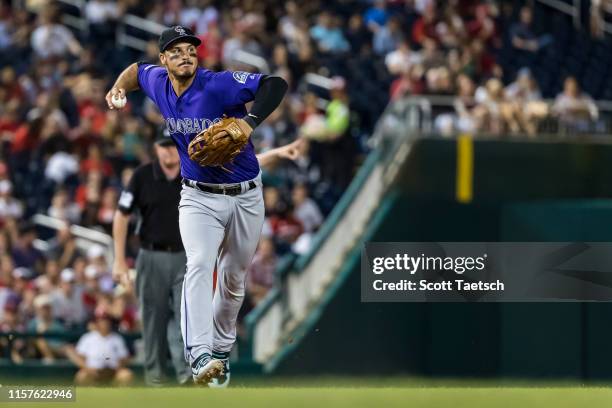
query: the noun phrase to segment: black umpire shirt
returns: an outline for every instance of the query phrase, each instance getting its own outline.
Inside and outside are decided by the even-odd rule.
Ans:
[[[118,201],[118,209],[125,214],[129,214],[136,209],[140,211],[141,217],[139,232],[142,247],[146,249],[157,249],[162,250],[166,249],[179,250],[183,249],[178,222],[178,206],[180,198],[181,184],[181,178],[180,174],[174,179],[168,180],[156,159],[154,162],[140,166],[135,170],[127,188],[123,191]]]

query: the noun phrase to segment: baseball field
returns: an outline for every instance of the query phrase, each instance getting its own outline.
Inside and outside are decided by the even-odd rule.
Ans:
[[[392,387],[387,388],[236,388],[227,390],[179,389],[174,388],[156,389],[134,388],[130,389],[84,388],[77,390],[77,402],[65,405],[77,407],[116,407],[123,406],[152,408],[161,407],[186,407],[190,406],[213,407],[293,407],[458,407],[492,406],[499,407],[570,407],[585,406],[598,407],[609,406],[612,402],[612,388],[585,388],[579,387],[557,388],[419,388],[410,389]],[[6,403],[6,406],[27,407],[40,407],[41,403],[19,403]]]
[[[291,408],[308,407],[448,407],[467,408],[491,406],[500,407],[575,407],[579,406],[602,407],[612,405],[612,388],[603,386],[584,386],[559,383],[546,383],[536,384],[524,382],[506,385],[491,382],[459,381],[422,382],[413,380],[395,380],[372,379],[370,386],[367,379],[348,379],[328,378],[324,380],[273,380],[268,384],[258,381],[248,385],[238,385],[228,389],[220,390],[193,388],[77,388],[76,393],[76,403],[66,403],[61,406],[86,407],[111,407],[128,406],[133,408],[182,407],[196,406],[201,407],[247,407],[251,408],[266,407],[287,407]],[[2,405],[18,407],[41,406],[41,403],[18,403]]]

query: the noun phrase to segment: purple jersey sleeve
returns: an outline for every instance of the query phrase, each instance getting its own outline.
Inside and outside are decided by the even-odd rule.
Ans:
[[[213,81],[214,90],[218,95],[224,107],[228,108],[239,105],[243,105],[253,100],[261,79],[262,74],[251,73],[238,71],[223,71],[214,74]]]
[[[165,68],[156,65],[143,63],[138,63],[138,83],[141,90],[150,98],[157,103],[156,95],[156,91],[163,86],[162,78],[166,73]]]

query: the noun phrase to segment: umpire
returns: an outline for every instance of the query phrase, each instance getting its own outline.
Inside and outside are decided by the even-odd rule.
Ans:
[[[130,215],[135,209],[140,213],[139,234],[141,245],[136,262],[136,293],[138,297],[143,325],[145,381],[149,385],[162,385],[165,381],[166,364],[169,350],[178,381],[181,385],[190,379],[190,371],[183,354],[183,345],[180,328],[180,308],[182,285],[185,271],[186,259],[179,231],[178,216],[178,200],[180,196],[181,184],[179,156],[171,138],[160,135],[155,141],[154,148],[157,160],[136,169],[127,187],[120,196],[113,223],[113,231],[115,258],[113,268],[113,277],[129,286],[128,269],[125,256],[125,249]]]

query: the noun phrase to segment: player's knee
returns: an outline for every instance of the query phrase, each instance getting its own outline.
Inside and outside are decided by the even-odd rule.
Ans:
[[[230,297],[234,300],[237,301],[241,301],[244,299],[245,293],[244,287],[238,287],[234,288],[226,288],[226,295]]]
[[[124,386],[129,385],[132,383],[133,379],[133,375],[132,371],[126,368],[120,368],[115,375],[115,381],[117,385]]]
[[[244,277],[240,276],[240,277],[227,278],[227,274],[223,282],[221,288],[225,293],[227,297],[230,297],[236,300],[240,300],[244,298],[245,292],[245,282]]]
[[[74,381],[78,385],[90,385],[94,383],[95,381],[95,375],[91,370],[85,369],[81,369],[76,373]]]

